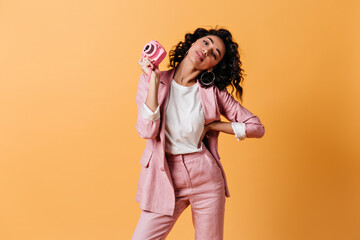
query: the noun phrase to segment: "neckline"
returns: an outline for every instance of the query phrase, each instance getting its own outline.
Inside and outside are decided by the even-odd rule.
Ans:
[[[197,82],[194,84],[190,86],[185,86],[181,85],[178,83],[173,79],[172,80],[172,84],[177,88],[183,90],[190,91],[194,89],[195,88],[197,88],[198,84],[198,82]]]

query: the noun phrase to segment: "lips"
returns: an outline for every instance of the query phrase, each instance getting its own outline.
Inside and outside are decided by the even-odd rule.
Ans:
[[[204,57],[203,57],[202,53],[201,53],[197,51],[196,52],[196,53],[200,60],[203,61]]]

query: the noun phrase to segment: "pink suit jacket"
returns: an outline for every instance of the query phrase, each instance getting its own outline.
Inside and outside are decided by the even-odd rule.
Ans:
[[[136,199],[140,204],[141,209],[150,211],[166,215],[173,215],[175,204],[175,194],[171,177],[165,156],[165,108],[170,87],[171,81],[173,79],[174,69],[166,71],[162,71],[158,93],[158,102],[160,106],[160,118],[155,121],[151,121],[142,117],[141,110],[146,99],[149,87],[145,74],[141,74],[138,85],[136,100],[138,111],[138,116],[136,126],[138,133],[142,138],[147,139],[145,149],[139,163],[142,165],[137,189]],[[205,125],[215,121],[220,121],[220,115],[222,115],[231,122],[241,122],[245,123],[246,135],[251,138],[261,138],[264,134],[264,127],[258,117],[245,108],[230,95],[226,89],[221,91],[216,87],[202,88],[199,83],[199,92],[202,106],[205,118]],[[225,186],[225,193],[226,197],[230,197],[225,174],[222,166],[218,152],[218,131],[208,131],[204,138],[203,142],[216,160],[223,174]]]

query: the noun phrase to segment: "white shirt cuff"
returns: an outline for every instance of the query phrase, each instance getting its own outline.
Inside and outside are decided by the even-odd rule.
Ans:
[[[245,139],[247,137],[246,134],[245,127],[245,123],[237,122],[232,122],[231,125],[234,131],[235,135],[235,136],[238,140],[239,141]]]
[[[154,122],[155,121],[160,118],[159,105],[157,108],[154,113],[144,102],[142,109],[142,112],[141,113],[143,118],[147,119]]]

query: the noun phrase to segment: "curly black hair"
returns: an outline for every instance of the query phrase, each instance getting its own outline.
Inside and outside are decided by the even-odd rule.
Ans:
[[[169,51],[169,55],[170,61],[168,67],[174,69],[179,65],[186,55],[186,53],[194,42],[198,39],[208,35],[214,35],[220,37],[224,43],[226,48],[225,54],[221,61],[216,65],[213,71],[215,75],[215,79],[213,84],[220,90],[224,90],[227,86],[231,85],[232,89],[231,93],[232,95],[235,87],[236,91],[236,95],[240,100],[242,102],[243,89],[240,85],[244,79],[243,69],[241,67],[242,64],[240,60],[240,56],[238,50],[238,44],[233,41],[231,33],[226,29],[218,27],[207,30],[203,28],[198,28],[192,33],[186,33],[184,42],[180,41],[173,49]],[[206,88],[211,86],[205,86],[199,81],[202,87]],[[203,72],[197,76],[197,80],[198,79]],[[208,75],[212,78],[211,74],[206,74],[204,76]]]

